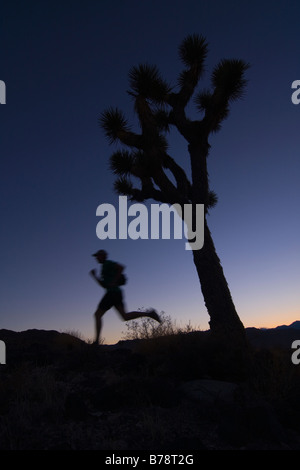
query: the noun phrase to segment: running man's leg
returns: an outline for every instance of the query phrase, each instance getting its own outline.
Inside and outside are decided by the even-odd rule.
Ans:
[[[110,293],[107,292],[103,297],[101,300],[95,313],[95,339],[94,343],[98,344],[100,336],[102,325],[102,317],[106,312],[108,310],[113,306],[113,300]]]
[[[106,311],[107,310],[102,310],[102,309],[98,307],[94,315],[95,317],[95,339],[94,343],[98,344],[100,336],[102,325],[102,317]]]
[[[124,321],[126,321],[144,317],[149,317],[159,322],[160,324],[161,320],[156,311],[153,309],[147,312],[138,311],[126,312],[124,308],[123,301],[122,303],[115,305],[115,307],[118,311],[122,317]]]

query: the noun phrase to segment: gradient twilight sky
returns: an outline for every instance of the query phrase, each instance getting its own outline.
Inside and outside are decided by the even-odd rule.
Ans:
[[[245,326],[270,327],[300,319],[300,224],[299,219],[300,181],[300,107],[291,103],[292,81],[300,79],[300,62],[299,1],[231,0],[145,0],[28,1],[9,1],[1,8],[1,56],[0,79],[6,83],[7,103],[0,107],[1,200],[0,265],[0,327],[20,331],[33,328],[77,331],[91,339],[94,332],[93,313],[103,293],[87,273],[96,266],[91,254],[99,248],[107,249],[110,258],[125,264],[129,282],[124,291],[128,310],[152,307],[165,312],[183,326],[190,322],[201,329],[207,329],[209,320],[190,252],[184,249],[185,240],[99,240],[96,235],[96,208],[103,203],[118,204],[118,197],[113,190],[114,177],[108,168],[108,160],[115,147],[110,147],[97,121],[102,111],[111,105],[121,108],[132,123],[135,118],[131,99],[127,94],[129,68],[140,63],[156,64],[167,81],[174,85],[183,67],[177,55],[178,45],[187,34],[203,34],[210,45],[202,87],[208,87],[211,70],[222,58],[237,58],[249,62],[247,93],[243,100],[233,103],[230,114],[219,132],[210,139],[211,149],[208,164],[212,189],[218,194],[219,204],[212,210],[208,221],[238,313]],[[127,327],[112,309],[104,316],[103,333],[106,343],[118,342]],[[170,154],[189,172],[187,145],[173,130],[170,136]],[[196,116],[191,106],[189,116]]]

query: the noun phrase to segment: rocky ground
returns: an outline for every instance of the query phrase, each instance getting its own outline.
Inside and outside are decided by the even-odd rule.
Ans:
[[[30,330],[18,333],[0,329],[0,339],[6,343],[7,365],[0,365],[0,450],[156,450],[163,451],[220,450],[300,450],[300,406],[298,402],[300,387],[300,374],[297,367],[291,363],[291,339],[286,332],[272,340],[258,330],[252,329],[247,333],[254,348],[247,371],[237,371],[232,362],[238,363],[238,358],[231,358],[230,365],[225,352],[211,346],[205,332],[200,332],[153,340],[124,341],[112,346],[93,346],[71,335],[52,331]]]

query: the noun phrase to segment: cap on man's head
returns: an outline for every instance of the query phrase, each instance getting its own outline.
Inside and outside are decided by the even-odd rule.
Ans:
[[[107,255],[107,252],[106,251],[101,249],[102,250],[99,250],[93,254],[91,255],[95,257],[96,257],[100,255]]]

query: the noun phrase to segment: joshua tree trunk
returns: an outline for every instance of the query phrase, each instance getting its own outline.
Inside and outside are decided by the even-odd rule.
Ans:
[[[210,319],[210,328],[212,333],[215,337],[222,338],[228,342],[243,345],[245,341],[245,332],[244,327],[236,311],[220,260],[217,254],[209,228],[207,224],[207,208],[209,204],[209,186],[207,166],[207,159],[210,146],[205,136],[200,134],[196,142],[189,145],[189,151],[191,160],[192,174],[192,198],[194,203],[201,203],[205,204],[204,238],[204,245],[202,249],[193,251],[194,262],[198,275],[204,300]]]
[[[243,347],[245,343],[245,332],[244,327],[236,311],[224,273],[211,236],[206,220],[205,219],[204,236],[204,245],[202,249],[193,251],[194,263],[198,274],[202,292],[207,310],[210,316],[210,327],[212,334],[218,338],[222,338],[232,345],[233,343],[237,346]]]

